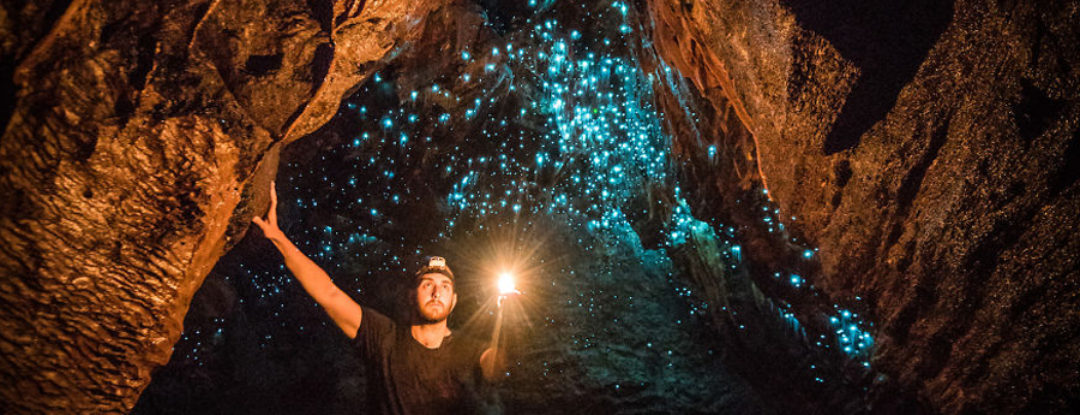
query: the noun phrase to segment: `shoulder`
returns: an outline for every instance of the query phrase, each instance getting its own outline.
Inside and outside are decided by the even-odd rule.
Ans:
[[[361,305],[363,316],[362,320],[357,332],[354,341],[358,343],[384,343],[393,340],[393,334],[398,327],[394,321],[385,315],[373,309]]]
[[[365,323],[371,322],[375,325],[396,325],[393,320],[376,310],[366,306],[361,306],[363,317],[361,328]]]

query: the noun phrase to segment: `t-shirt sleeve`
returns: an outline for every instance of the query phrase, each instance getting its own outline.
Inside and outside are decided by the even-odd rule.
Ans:
[[[396,324],[388,317],[370,308],[362,306],[362,316],[360,326],[353,341],[354,347],[361,357],[366,358],[371,358],[380,354],[380,351],[388,347],[393,340],[393,335]]]

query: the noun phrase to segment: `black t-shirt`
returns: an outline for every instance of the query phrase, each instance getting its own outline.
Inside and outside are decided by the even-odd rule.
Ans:
[[[362,307],[362,320],[354,341],[354,346],[368,370],[368,407],[380,414],[393,415],[432,414],[474,414],[480,411],[481,403],[478,389],[483,381],[479,360],[484,349],[478,342],[456,335],[446,337],[438,348],[428,349],[413,338],[409,326],[397,324],[383,314],[366,307]]]

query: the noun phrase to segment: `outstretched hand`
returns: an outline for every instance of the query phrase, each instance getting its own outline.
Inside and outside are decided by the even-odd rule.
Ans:
[[[256,224],[263,232],[267,238],[273,240],[286,238],[284,234],[279,227],[276,213],[277,203],[276,189],[275,182],[271,181],[270,193],[271,203],[265,220],[257,216],[252,219],[252,222]]]

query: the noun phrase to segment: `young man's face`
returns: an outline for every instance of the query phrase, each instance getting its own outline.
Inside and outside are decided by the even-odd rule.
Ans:
[[[446,319],[456,304],[456,295],[454,291],[453,282],[449,277],[438,273],[429,273],[421,276],[416,289],[416,301],[419,316],[427,322],[432,323],[440,322]]]

